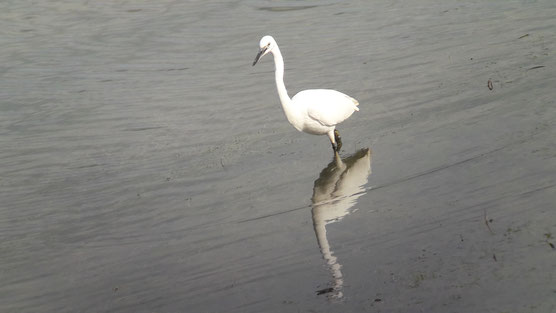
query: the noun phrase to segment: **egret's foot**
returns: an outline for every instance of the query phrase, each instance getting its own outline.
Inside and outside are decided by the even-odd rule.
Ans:
[[[342,147],[342,143],[340,135],[338,131],[336,130],[334,130],[334,134],[335,140],[337,144],[335,152],[336,151],[340,151],[341,147]]]

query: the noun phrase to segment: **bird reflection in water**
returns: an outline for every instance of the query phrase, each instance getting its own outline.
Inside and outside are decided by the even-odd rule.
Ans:
[[[371,150],[368,148],[360,150],[351,156],[341,159],[337,152],[335,152],[334,159],[328,166],[321,171],[319,178],[315,181],[314,186],[312,200],[312,214],[314,229],[321,252],[333,277],[332,286],[317,291],[317,294],[328,294],[329,297],[338,299],[343,297],[343,276],[341,270],[342,266],[338,261],[331,248],[327,236],[326,225],[340,221],[344,217],[352,212],[352,208],[356,203],[357,199],[367,192],[364,186],[368,181],[368,178],[371,173]]]

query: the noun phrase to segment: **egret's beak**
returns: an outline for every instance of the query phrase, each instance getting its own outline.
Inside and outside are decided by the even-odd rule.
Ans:
[[[254,66],[265,53],[267,49],[267,47],[262,47],[264,48],[261,48],[256,57],[252,65]]]

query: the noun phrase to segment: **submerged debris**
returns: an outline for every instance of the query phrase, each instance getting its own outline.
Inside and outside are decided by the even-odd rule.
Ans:
[[[551,242],[547,241],[552,238],[553,238],[551,233],[545,233],[544,236],[545,236],[545,240],[549,246],[553,249],[555,249],[555,245]]]
[[[491,234],[495,234],[494,233],[491,228],[489,224],[493,222],[493,219],[489,219],[487,216],[486,209],[484,209],[484,219],[485,225],[486,225],[488,229]]]
[[[487,85],[487,87],[490,89],[488,90],[493,90],[493,84],[491,80],[489,78]]]

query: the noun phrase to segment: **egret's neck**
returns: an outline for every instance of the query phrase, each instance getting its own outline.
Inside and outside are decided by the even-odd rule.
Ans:
[[[287,92],[284,82],[284,64],[283,57],[277,45],[272,51],[274,57],[275,65],[275,77],[277,88],[278,94],[284,110],[288,116],[288,107],[291,103],[291,100]],[[289,115],[288,118],[289,120]]]

